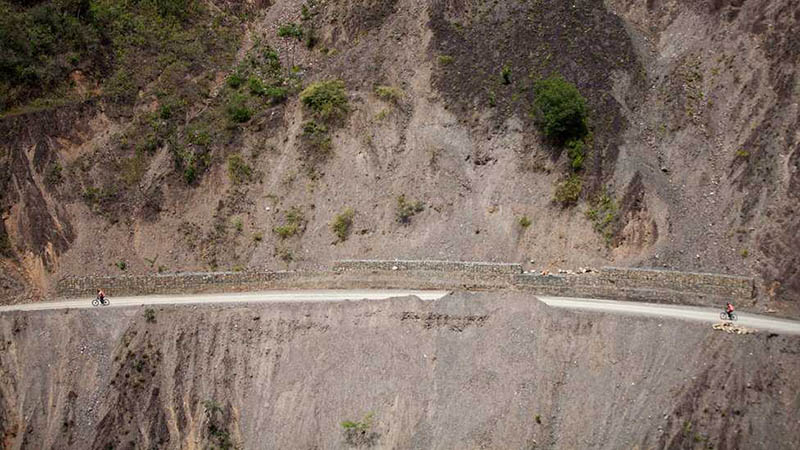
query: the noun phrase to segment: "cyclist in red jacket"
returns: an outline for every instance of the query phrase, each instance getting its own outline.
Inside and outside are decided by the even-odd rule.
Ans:
[[[734,306],[729,302],[727,302],[725,311],[728,315],[729,320],[733,320],[732,314],[734,310]]]

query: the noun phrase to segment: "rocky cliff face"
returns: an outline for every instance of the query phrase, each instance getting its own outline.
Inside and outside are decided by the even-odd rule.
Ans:
[[[707,325],[665,320],[552,310],[526,295],[457,294],[432,303],[410,298],[376,302],[320,303],[223,307],[186,307],[39,312],[6,314],[1,317],[0,435],[6,448],[202,448],[234,445],[243,448],[343,448],[370,445],[380,448],[594,448],[797,448],[800,432],[793,414],[800,406],[797,399],[800,340],[768,334],[738,336],[714,331]]]
[[[488,4],[476,1],[375,1],[365,4],[282,1],[254,5],[247,14],[222,2],[205,14],[172,15],[159,10],[140,20],[173,21],[175,34],[155,36],[133,27],[135,39],[105,36],[121,57],[71,73],[72,103],[55,107],[9,109],[0,120],[1,209],[0,252],[16,275],[7,284],[35,286],[43,293],[62,275],[244,267],[311,267],[339,258],[357,257],[532,261],[540,269],[612,263],[760,275],[762,299],[794,315],[798,293],[798,127],[798,9],[795,1],[723,2],[534,1]],[[542,137],[532,116],[534,81],[559,73],[587,98],[591,133],[582,170],[571,170],[568,151]],[[347,106],[335,120],[324,120],[299,98],[301,90],[321,80],[342,80]],[[557,185],[573,172],[583,181],[577,205],[564,207],[553,200]],[[349,208],[353,212],[343,240],[331,227]],[[100,17],[112,31],[120,19],[112,11]],[[168,43],[190,38],[203,45],[177,46]],[[4,298],[25,297],[9,287]]]

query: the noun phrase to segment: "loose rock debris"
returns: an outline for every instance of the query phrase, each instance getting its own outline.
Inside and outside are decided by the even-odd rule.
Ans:
[[[722,322],[713,325],[713,329],[727,332],[728,333],[743,335],[746,334],[752,334],[758,331],[757,330],[735,325],[731,322]]]

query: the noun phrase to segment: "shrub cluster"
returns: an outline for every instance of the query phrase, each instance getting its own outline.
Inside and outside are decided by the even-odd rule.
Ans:
[[[332,230],[339,242],[344,242],[349,236],[351,229],[355,212],[350,208],[348,208],[340,214],[337,215],[331,225]]]
[[[329,80],[312,83],[300,93],[300,99],[303,105],[316,117],[323,120],[338,119],[343,118],[349,110],[347,95],[343,82],[339,80]]]
[[[536,117],[545,136],[553,139],[560,144],[573,140],[583,139],[588,134],[586,101],[575,86],[559,76],[554,76],[534,82],[534,93],[535,97],[534,104]]]
[[[571,174],[557,184],[554,196],[555,201],[564,207],[576,204],[580,197],[582,189],[582,178],[576,174]]]
[[[301,210],[296,207],[292,207],[287,213],[285,217],[285,223],[272,229],[282,240],[287,239],[300,233],[303,231],[305,224],[305,219]]]
[[[240,154],[232,154],[227,159],[227,170],[230,181],[235,185],[246,183],[252,181],[253,171]]]
[[[411,201],[407,200],[404,194],[403,194],[398,197],[397,202],[396,218],[399,223],[408,224],[412,216],[424,210],[424,204],[420,201]]]

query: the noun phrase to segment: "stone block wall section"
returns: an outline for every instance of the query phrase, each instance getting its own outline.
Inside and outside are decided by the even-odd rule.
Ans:
[[[267,271],[211,272],[117,276],[93,276],[64,278],[57,283],[55,290],[58,297],[80,298],[93,296],[97,288],[102,288],[111,296],[211,292],[303,288],[407,288],[430,289],[519,289],[542,295],[577,296],[681,304],[717,305],[726,300],[739,302],[754,298],[754,278],[727,275],[647,269],[603,268],[598,271],[552,275],[524,273],[520,264],[440,261],[348,260],[336,262],[331,271]]]
[[[498,275],[518,274],[523,272],[522,264],[512,263],[470,262],[426,260],[344,260],[334,263],[333,270],[338,272],[349,271],[378,271],[387,270],[451,272]]]

